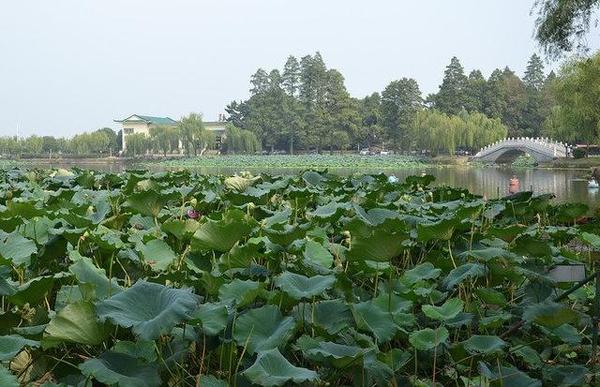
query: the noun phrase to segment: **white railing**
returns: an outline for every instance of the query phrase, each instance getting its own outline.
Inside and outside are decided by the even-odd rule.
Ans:
[[[522,137],[514,138],[510,137],[503,140],[497,141],[482,148],[474,157],[484,157],[501,149],[514,147],[517,148],[526,148],[554,157],[566,157],[566,150],[568,146],[566,143],[558,142],[548,138],[536,138]]]

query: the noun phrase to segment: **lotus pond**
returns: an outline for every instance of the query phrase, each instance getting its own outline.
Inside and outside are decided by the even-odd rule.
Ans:
[[[530,192],[487,201],[462,189],[431,185],[432,176],[410,177],[401,183],[390,183],[385,175],[339,176],[314,171],[288,176],[205,176],[186,171],[159,173],[136,171],[115,174],[87,171],[10,171],[0,171],[0,386],[36,385],[53,386],[278,386],[288,384],[354,386],[577,386],[594,385],[592,338],[593,282],[561,298],[571,284],[556,283],[547,272],[556,264],[585,263],[590,271],[600,244],[596,219],[584,218],[585,204],[553,204],[551,195],[533,197]]]
[[[344,169],[351,168],[355,170],[395,170],[407,168],[419,168],[427,165],[427,159],[414,156],[394,155],[375,155],[367,156],[355,154],[304,154],[300,155],[205,155],[201,157],[174,159],[145,163],[147,167],[189,168],[237,169],[241,168],[245,170],[310,169]]]

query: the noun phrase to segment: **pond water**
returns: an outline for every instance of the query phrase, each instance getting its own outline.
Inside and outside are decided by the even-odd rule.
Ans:
[[[523,191],[532,190],[535,194],[548,193],[553,193],[560,202],[581,202],[587,204],[592,208],[600,207],[600,189],[588,189],[585,178],[588,171],[572,169],[517,169],[498,167],[438,166],[431,166],[414,169],[385,170],[385,174],[393,174],[401,180],[410,175],[418,175],[424,172],[436,177],[435,185],[447,185],[455,187],[463,187],[476,194],[485,195],[489,198],[508,195],[509,181],[515,175],[519,180],[519,189]],[[88,168],[116,173],[129,168],[136,168],[136,164],[127,164],[120,162],[91,162],[79,161],[75,163],[59,163],[39,165],[40,168],[56,167],[65,168],[76,166],[80,168]],[[194,171],[209,174],[233,174],[240,171],[234,168],[198,168]],[[358,170],[351,168],[330,169],[330,172],[345,175],[356,173],[378,173],[382,171],[374,170]],[[270,169],[254,170],[248,169],[252,173],[265,172],[273,174],[288,174],[298,172],[302,169]],[[157,165],[149,168],[154,171],[164,171],[165,168]]]

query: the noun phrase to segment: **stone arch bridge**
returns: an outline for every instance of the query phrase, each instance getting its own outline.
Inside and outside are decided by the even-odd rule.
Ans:
[[[471,158],[475,160],[493,162],[510,162],[520,155],[527,154],[533,157],[536,161],[540,162],[549,161],[558,158],[567,157],[568,153],[568,145],[564,143],[554,141],[548,138],[538,138],[521,137],[517,138],[507,138],[491,144],[483,148]]]

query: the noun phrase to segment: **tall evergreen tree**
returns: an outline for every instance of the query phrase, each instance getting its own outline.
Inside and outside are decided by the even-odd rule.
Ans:
[[[474,70],[468,75],[467,86],[465,93],[465,103],[464,108],[469,112],[483,112],[484,98],[485,91],[486,87],[486,81],[482,74],[480,70]]]
[[[529,60],[523,79],[523,82],[525,86],[527,95],[527,103],[523,113],[523,127],[525,136],[537,137],[540,135],[544,118],[542,91],[545,81],[544,67],[541,58],[534,53]]]
[[[538,91],[543,87],[545,79],[544,68],[543,63],[541,59],[538,55],[534,53],[529,60],[527,65],[523,79],[524,85],[529,89]]]
[[[284,66],[282,78],[283,86],[284,89],[289,96],[296,96],[299,87],[300,77],[300,65],[297,59],[293,56],[289,56]]]
[[[502,87],[503,87],[504,107],[502,114],[502,121],[508,128],[508,132],[511,137],[531,136],[530,129],[525,126],[523,115],[527,105],[528,100],[525,86],[519,77],[510,69],[507,66],[502,73],[503,80]]]
[[[438,92],[433,99],[434,105],[435,108],[447,114],[457,114],[465,107],[468,82],[462,65],[457,57],[453,57],[450,63],[446,68],[443,80]]]
[[[259,94],[264,92],[268,89],[269,85],[269,76],[264,69],[261,68],[256,71],[256,73],[252,75],[250,82],[252,86],[250,90],[251,95]]]
[[[391,141],[395,149],[400,149],[407,150],[411,144],[410,132],[417,113],[422,107],[422,98],[418,83],[413,79],[403,78],[400,80],[394,81],[389,84],[382,93],[381,113],[384,126],[388,137]]]
[[[501,118],[505,109],[504,91],[503,84],[503,72],[499,69],[495,69],[490,76],[486,83],[483,97],[483,111],[489,118]]]

